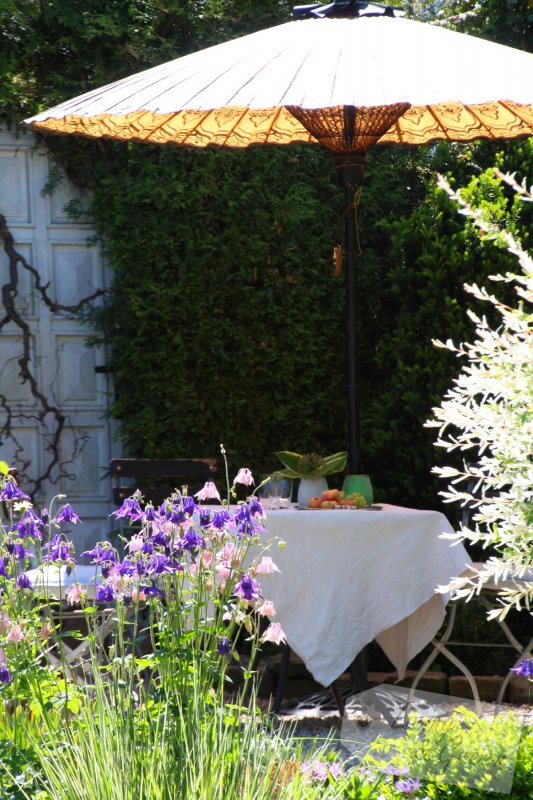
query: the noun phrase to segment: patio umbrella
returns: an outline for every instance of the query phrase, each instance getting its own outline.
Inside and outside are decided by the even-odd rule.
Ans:
[[[468,142],[478,138],[511,138],[533,134],[533,56],[511,48],[408,19],[396,9],[358,0],[336,0],[328,5],[301,6],[294,9],[295,20],[179,58],[88,93],[25,120],[31,126],[45,132],[82,134],[91,137],[197,147],[215,146],[241,148],[256,145],[320,144],[333,153],[339,180],[346,196],[345,232],[348,354],[349,468],[354,473],[358,470],[359,448],[356,299],[356,212],[366,153],[377,144],[424,144],[440,139]]]

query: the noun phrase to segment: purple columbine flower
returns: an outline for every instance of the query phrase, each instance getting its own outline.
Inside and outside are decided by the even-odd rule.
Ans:
[[[263,505],[257,497],[253,496],[248,502],[248,506],[251,514],[254,517],[264,517],[265,513]]]
[[[253,536],[257,528],[262,529],[258,524],[257,518],[250,505],[245,504],[241,504],[234,516],[235,523],[237,524],[237,534],[239,539],[241,539],[243,535]]]
[[[27,550],[21,542],[9,542],[9,540],[6,544],[6,548],[9,553],[14,556],[15,559],[21,561],[28,556],[32,556],[33,554],[31,551]]]
[[[182,505],[184,513],[189,516],[193,515],[195,511],[199,508],[198,504],[194,500],[194,498],[187,495],[182,498]]]
[[[68,523],[72,522],[74,524],[81,523],[80,519],[75,513],[69,504],[65,504],[54,518],[53,521],[55,524]]]
[[[42,524],[39,518],[37,523],[33,518],[24,516],[20,521],[13,526],[12,532],[16,532],[19,537],[23,539],[29,537],[39,540],[43,539],[40,527]]]
[[[43,562],[65,562],[76,563],[72,556],[73,547],[71,543],[64,540],[61,534],[56,534],[50,541],[50,542],[44,545],[43,550],[48,550],[48,554],[43,557]]]
[[[98,543],[92,550],[82,552],[82,557],[87,557],[91,558],[91,563],[100,565],[101,571],[104,578],[108,576],[110,570],[116,565],[118,560],[116,552],[113,547],[106,542]]]
[[[242,521],[238,526],[236,532],[238,540],[241,540],[244,535],[250,536],[250,537],[254,535],[255,531],[255,527],[252,522],[246,521]]]
[[[15,587],[22,589],[28,589],[33,590],[33,586],[27,575],[25,573],[21,573],[17,578],[15,582]]]
[[[217,650],[219,655],[224,657],[230,654],[232,647],[231,642],[228,637],[223,636],[218,639]]]
[[[97,602],[104,603],[113,602],[116,597],[116,593],[114,587],[110,584],[103,584],[98,586],[95,593],[95,598]]]
[[[510,670],[515,672],[517,676],[521,676],[529,679],[533,679],[533,659],[529,658],[525,658],[519,665],[517,668],[513,668]]]
[[[212,518],[212,514],[209,509],[201,508],[199,514],[199,526],[202,528],[206,528],[210,526]]]
[[[230,519],[230,513],[226,510],[222,510],[220,511],[215,511],[212,518],[211,522],[211,526],[218,530],[223,529],[227,524]]]
[[[407,775],[409,771],[407,767],[403,767],[392,765],[394,764],[390,764],[384,769],[384,773],[389,776],[398,777],[403,775]]]
[[[150,560],[145,571],[147,575],[160,575],[166,573],[171,573],[175,571],[165,555],[154,555]]]
[[[6,685],[12,681],[12,677],[5,663],[0,663],[0,684]]]
[[[134,495],[130,498],[126,498],[123,502],[121,507],[116,511],[111,513],[118,518],[128,517],[132,521],[136,521],[143,519],[144,513],[138,501],[138,497]]]
[[[410,778],[406,778],[395,782],[395,787],[396,789],[406,794],[412,793],[418,790],[422,785],[420,779]]]
[[[126,557],[123,561],[114,568],[115,573],[121,576],[131,576],[136,574],[136,564]]]
[[[163,514],[165,519],[170,522],[177,525],[184,523],[187,519],[187,515],[183,508],[173,504],[169,507],[165,509]]]
[[[172,571],[173,572],[183,572],[184,568],[183,564],[178,560],[178,555],[174,553],[170,553],[167,557],[168,564]]]
[[[13,526],[13,530],[16,530],[20,538],[31,537],[37,539],[42,539],[42,534],[40,530],[43,526],[43,523],[41,519],[31,507],[26,509],[26,510],[20,521]]]
[[[135,566],[136,574],[139,576],[145,575],[147,570],[147,562],[143,557],[139,557],[135,562]]]
[[[6,559],[0,557],[0,577],[4,577],[5,578],[7,577],[6,566]]]
[[[178,543],[178,547],[191,553],[195,553],[198,549],[205,548],[206,544],[204,538],[191,527],[187,531],[181,538]]]
[[[169,539],[169,535],[161,528],[157,528],[150,537],[150,542],[152,546],[163,547],[167,547]]]
[[[160,589],[157,585],[155,581],[151,581],[147,582],[144,582],[139,585],[139,590],[143,592],[148,597],[158,597],[156,596],[164,597],[165,595],[164,591]]]
[[[92,563],[98,564],[105,563],[110,563],[115,564],[117,561],[117,556],[115,550],[107,543],[99,543],[91,550],[85,551],[80,554],[84,557],[89,557],[92,559]]]
[[[145,522],[152,522],[156,520],[157,516],[153,505],[147,505],[145,509],[144,517],[143,518]]]
[[[2,490],[0,493],[0,502],[18,500],[31,500],[24,492],[22,492],[14,482],[7,479]]]
[[[245,522],[249,522],[251,518],[251,512],[249,507],[247,504],[241,503],[238,508],[235,512],[234,517],[236,523]]]
[[[235,588],[235,594],[242,597],[247,600],[255,600],[261,598],[259,584],[247,573],[245,573]]]

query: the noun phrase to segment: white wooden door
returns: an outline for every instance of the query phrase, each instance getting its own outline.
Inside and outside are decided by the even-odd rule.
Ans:
[[[50,309],[42,299],[28,265],[35,269],[48,297],[62,306],[75,306],[84,298],[105,287],[106,277],[103,260],[97,246],[87,243],[93,232],[88,222],[72,222],[63,208],[76,194],[65,180],[50,194],[43,194],[52,167],[45,151],[36,148],[32,135],[16,136],[0,129],[0,213],[6,220],[7,235],[0,237],[0,283],[4,290],[0,302],[0,458],[18,468],[22,489],[33,494],[36,505],[48,504],[54,494],[64,493],[84,524],[71,530],[78,552],[92,542],[107,537],[110,529],[110,483],[108,472],[112,448],[111,424],[107,417],[111,387],[107,375],[99,370],[106,362],[104,348],[88,348],[85,341],[92,331],[72,313]],[[11,234],[15,249],[28,263],[17,262],[5,250]],[[2,326],[8,316],[14,317]]]

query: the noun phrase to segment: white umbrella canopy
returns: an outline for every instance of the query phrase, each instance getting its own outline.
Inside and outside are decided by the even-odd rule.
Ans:
[[[345,189],[346,202],[345,223],[348,368],[349,463],[351,472],[359,471],[359,418],[356,305],[356,222],[358,187],[362,184],[365,155],[374,145],[391,144],[421,145],[441,139],[466,142],[481,138],[514,138],[533,134],[533,55],[481,39],[405,18],[394,9],[361,0],[334,0],[328,5],[295,8],[295,15],[303,18],[190,54],[80,96],[25,120],[31,127],[44,132],[192,147],[210,146],[244,148],[254,145],[320,144],[334,154],[339,182]]]
[[[533,134],[533,56],[515,49],[408,19],[385,16],[363,16],[351,19],[311,18],[289,22],[179,58],[70,100],[25,121],[38,130],[59,133],[74,133],[95,137],[203,147],[210,144],[240,148],[255,144],[321,143],[333,151],[366,151],[375,144],[422,144],[439,139],[470,141],[481,137],[508,138]],[[322,117],[340,115],[345,106],[357,109],[356,131],[350,142],[337,142],[335,132],[321,135]],[[370,119],[380,121],[371,131],[367,130]]]

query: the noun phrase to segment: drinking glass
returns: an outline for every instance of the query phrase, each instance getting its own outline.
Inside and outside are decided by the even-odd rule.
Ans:
[[[275,474],[261,476],[261,482],[266,481],[259,490],[259,496],[265,506],[271,510],[274,510],[288,507],[292,496],[292,479],[277,475]]]
[[[271,494],[272,502],[271,506],[273,509],[278,508],[288,508],[292,497],[292,479],[282,476],[273,475],[271,481]]]

